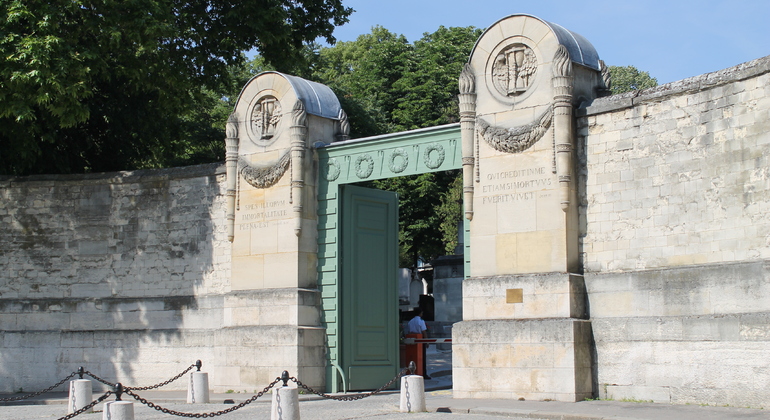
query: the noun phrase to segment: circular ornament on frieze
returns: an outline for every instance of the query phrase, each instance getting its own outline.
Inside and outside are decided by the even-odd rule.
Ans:
[[[391,172],[396,173],[401,173],[407,168],[409,159],[407,152],[400,148],[396,148],[392,153],[389,160],[389,168]]]
[[[505,40],[494,49],[487,62],[486,77],[487,87],[492,94],[503,101],[511,103],[520,101],[531,92],[537,78],[539,61],[537,52],[529,45],[529,40],[523,37],[516,37]]]
[[[356,174],[359,179],[363,179],[367,178],[372,174],[374,167],[374,161],[372,157],[368,154],[362,154],[357,157],[354,164],[354,167]]]
[[[435,143],[427,146],[424,153],[424,162],[427,167],[431,169],[436,169],[442,165],[445,159],[445,152],[444,148],[439,144]]]
[[[280,102],[277,98],[271,95],[265,95],[252,104],[247,115],[247,129],[249,136],[256,144],[263,145],[270,144],[280,132],[282,119],[282,110]]]
[[[334,181],[338,179],[341,172],[341,166],[339,162],[336,158],[333,158],[328,161],[326,180],[329,181]]]

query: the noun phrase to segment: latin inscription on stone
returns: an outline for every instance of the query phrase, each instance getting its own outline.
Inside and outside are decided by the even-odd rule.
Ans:
[[[536,198],[535,193],[542,190],[553,188],[554,183],[552,174],[544,167],[536,167],[493,172],[486,174],[480,187],[482,196],[482,204],[492,204],[531,200]]]
[[[239,230],[251,230],[269,227],[272,223],[276,223],[278,219],[283,219],[289,215],[288,204],[285,200],[279,200],[277,201],[270,201],[262,203],[250,204],[243,206],[238,218],[239,226]]]

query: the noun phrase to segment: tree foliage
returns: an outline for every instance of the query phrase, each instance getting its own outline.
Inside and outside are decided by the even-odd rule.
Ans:
[[[476,28],[442,27],[411,44],[403,35],[395,34],[382,27],[374,27],[371,33],[359,36],[355,41],[339,43],[332,47],[314,49],[311,69],[305,76],[330,86],[337,94],[351,121],[351,134],[354,138],[421,128],[456,122],[459,116],[458,98],[458,79],[463,66],[482,31]],[[400,200],[400,263],[402,267],[416,267],[419,261],[428,262],[439,256],[454,253],[462,209],[461,191],[463,182],[458,170],[373,181],[367,186],[398,192]]]
[[[355,41],[341,42],[332,47],[318,49],[314,56],[311,71],[305,76],[331,87],[337,94],[350,118],[352,137],[361,137],[413,129],[455,122],[458,117],[457,95],[459,74],[481,32],[478,28],[440,27],[435,33],[427,33],[412,44],[402,35],[395,34],[377,25],[371,33],[359,36]]]
[[[611,78],[611,90],[612,94],[616,94],[658,86],[657,79],[650,76],[648,72],[639,70],[633,66],[609,66]]]
[[[229,69],[243,62],[242,51],[257,48],[265,59],[280,69],[289,69],[303,60],[302,45],[321,36],[331,42],[334,27],[345,22],[351,10],[343,7],[340,0],[194,0],[182,2],[174,0],[5,0],[0,5],[0,172],[10,174],[87,172],[158,166],[178,161],[179,156],[218,153],[210,148],[211,135],[219,130],[211,117],[200,113],[212,106],[222,92],[233,86]]]

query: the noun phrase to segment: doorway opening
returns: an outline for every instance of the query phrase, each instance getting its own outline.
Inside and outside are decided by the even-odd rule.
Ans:
[[[450,250],[424,251],[432,236],[420,230],[425,225],[438,224],[438,220],[412,215],[443,203],[425,193],[421,202],[414,202],[412,191],[427,187],[431,182],[414,183],[416,177],[453,179],[460,178],[461,157],[459,124],[336,143],[318,148],[319,172],[318,256],[319,284],[322,300],[322,317],[327,339],[327,390],[334,392],[377,388],[395,376],[408,361],[403,360],[403,327],[418,307],[423,309],[431,338],[451,338],[451,324],[461,320],[461,285],[469,255],[467,225],[460,216],[452,229],[444,229],[456,235]],[[427,389],[451,388],[451,342],[427,345]],[[461,180],[454,200],[458,215],[462,215]],[[390,189],[401,192],[400,203],[388,204]],[[388,213],[393,209],[401,229],[393,225]],[[401,188],[387,188],[389,183]]]

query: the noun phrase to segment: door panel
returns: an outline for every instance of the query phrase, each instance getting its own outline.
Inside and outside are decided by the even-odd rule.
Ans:
[[[341,271],[340,288],[342,296],[342,369],[347,372],[349,390],[375,389],[383,385],[398,373],[398,325],[397,270],[398,256],[397,195],[391,192],[352,186],[342,186],[342,216]]]

